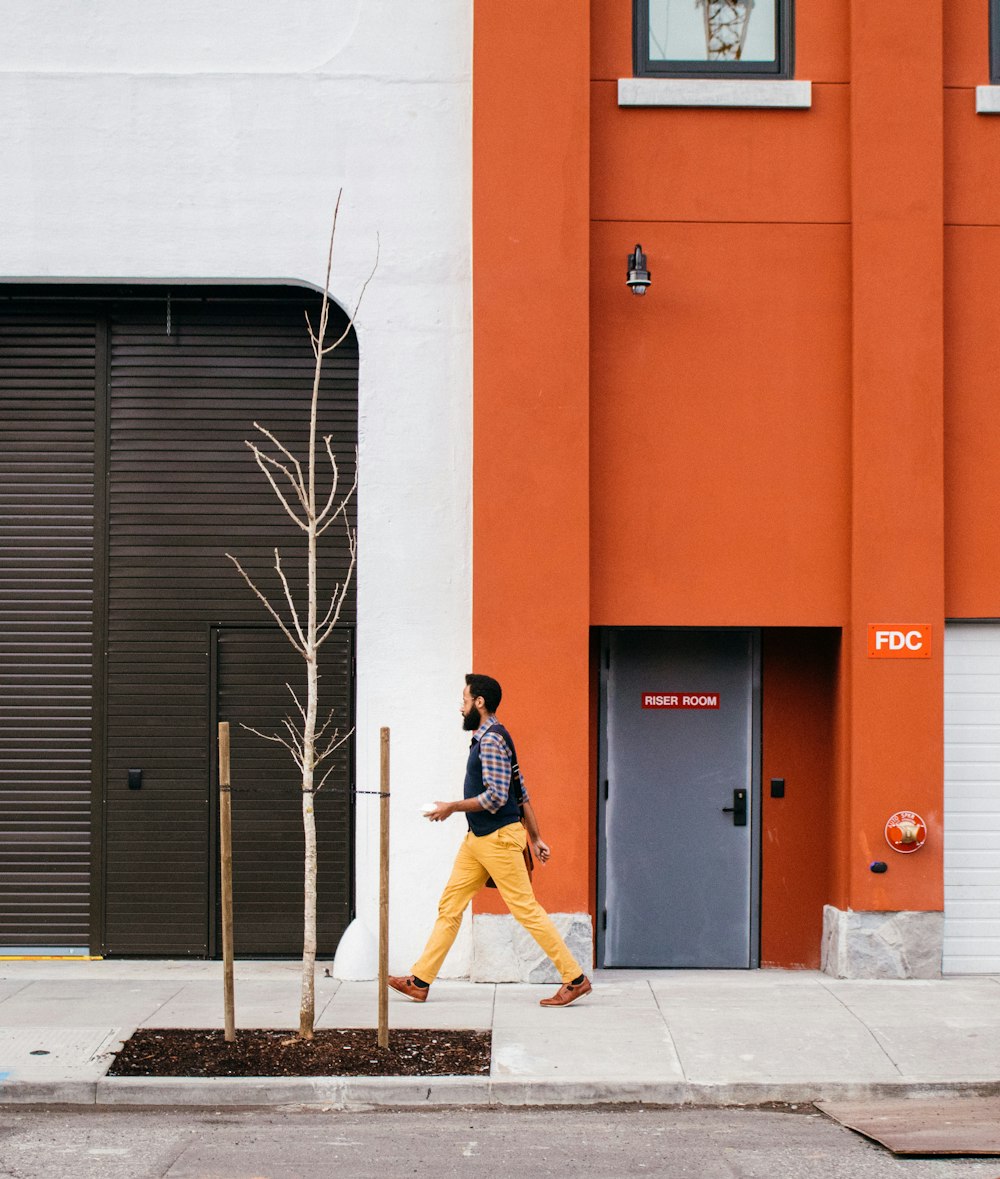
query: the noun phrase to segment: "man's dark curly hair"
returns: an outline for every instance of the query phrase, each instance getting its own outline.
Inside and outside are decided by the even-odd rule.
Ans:
[[[472,673],[465,675],[465,681],[469,688],[471,696],[475,699],[481,696],[484,700],[487,711],[491,713],[495,712],[502,700],[502,689],[498,681],[489,676]]]

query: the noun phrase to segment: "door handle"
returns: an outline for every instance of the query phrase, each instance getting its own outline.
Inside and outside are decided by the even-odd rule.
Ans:
[[[734,789],[733,794],[733,806],[721,808],[723,813],[731,813],[733,816],[733,826],[744,827],[747,825],[747,791],[744,789]]]

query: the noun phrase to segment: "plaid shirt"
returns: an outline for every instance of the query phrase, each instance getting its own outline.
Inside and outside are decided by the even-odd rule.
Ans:
[[[511,761],[506,744],[499,734],[486,731],[498,723],[496,715],[488,715],[473,735],[472,743],[479,742],[485,790],[476,798],[484,810],[494,814],[500,810],[508,799],[511,777]],[[525,803],[529,801],[528,791],[522,787],[522,798]]]

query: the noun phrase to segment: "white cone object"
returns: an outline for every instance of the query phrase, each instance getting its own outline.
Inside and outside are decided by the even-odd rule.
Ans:
[[[348,926],[341,937],[335,956],[332,968],[332,977],[345,981],[363,981],[375,979],[378,975],[378,946],[377,939],[361,919],[356,917]]]

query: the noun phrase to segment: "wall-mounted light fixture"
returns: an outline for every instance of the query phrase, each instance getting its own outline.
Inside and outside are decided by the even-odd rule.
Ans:
[[[643,297],[651,283],[651,274],[647,266],[647,258],[641,247],[637,242],[634,253],[630,254],[628,258],[628,269],[627,284],[635,295]]]

